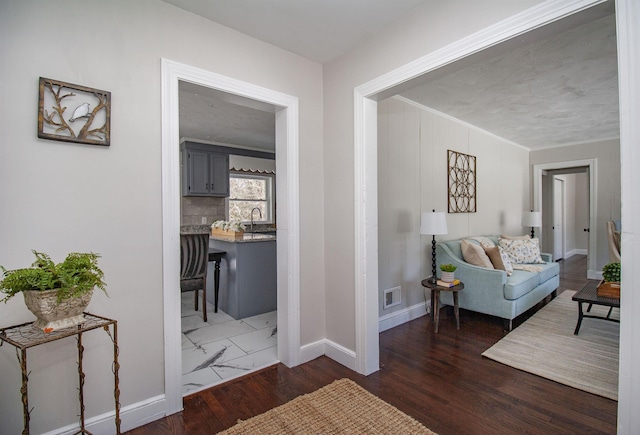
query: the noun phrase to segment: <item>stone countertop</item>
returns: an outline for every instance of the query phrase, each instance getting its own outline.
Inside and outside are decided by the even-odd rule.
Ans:
[[[213,240],[228,242],[233,243],[246,243],[259,242],[276,241],[276,235],[259,234],[253,233],[247,233],[245,232],[242,238],[237,238],[220,236],[216,236],[210,235],[210,239]]]

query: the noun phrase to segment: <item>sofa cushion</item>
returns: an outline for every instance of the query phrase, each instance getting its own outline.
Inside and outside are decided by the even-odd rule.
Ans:
[[[540,274],[526,271],[514,270],[513,274],[507,279],[507,282],[504,288],[504,298],[510,300],[514,300],[519,298],[528,293],[538,286]]]
[[[539,241],[537,238],[531,239],[506,239],[500,238],[498,245],[503,248],[508,255],[510,260],[513,264],[527,264],[534,263],[543,264],[545,263],[540,256]]]
[[[549,262],[541,266],[543,270],[539,274],[539,283],[543,283],[555,276],[559,275],[559,264],[556,262]]]
[[[475,243],[469,241],[464,238],[461,243],[462,256],[466,262],[474,265],[490,269],[495,269],[489,258],[482,247]]]
[[[493,265],[495,269],[504,270],[509,277],[513,272],[513,267],[510,261],[508,256],[504,250],[498,246],[490,247],[483,247],[486,253]]]

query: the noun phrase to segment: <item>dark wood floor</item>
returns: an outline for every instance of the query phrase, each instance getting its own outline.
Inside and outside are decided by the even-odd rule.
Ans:
[[[350,378],[377,396],[418,420],[438,434],[616,434],[617,402],[568,387],[509,367],[482,357],[481,353],[503,337],[503,325],[500,319],[461,310],[461,329],[457,331],[452,316],[441,317],[440,332],[435,335],[431,323],[426,316],[379,334],[381,370],[367,377],[358,375],[325,356],[291,369],[280,364],[187,397],[184,401],[184,411],[129,432],[133,435],[164,434],[211,434],[231,426],[239,419],[246,419],[282,404],[302,394],[309,393],[337,379]],[[573,257],[561,263],[562,277],[560,291],[565,289],[578,290],[586,283],[586,261],[584,257]]]

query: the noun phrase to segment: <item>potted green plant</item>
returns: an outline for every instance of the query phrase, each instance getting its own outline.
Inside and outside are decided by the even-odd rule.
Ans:
[[[77,325],[84,321],[83,311],[89,303],[96,286],[106,293],[106,284],[103,279],[105,275],[98,265],[99,255],[94,253],[69,253],[63,262],[55,264],[48,255],[33,250],[36,260],[30,268],[7,270],[1,266],[3,280],[0,283],[0,291],[6,295],[1,301],[6,302],[18,293],[23,293],[26,306],[37,318],[33,326],[41,329],[46,332]]]
[[[442,281],[447,282],[453,282],[455,279],[455,275],[454,273],[457,268],[455,265],[451,264],[443,264],[439,266],[442,273],[441,272],[441,277]]]
[[[621,265],[618,261],[613,263],[609,263],[604,266],[602,275],[605,282],[612,282],[619,283],[621,274]]]
[[[605,264],[602,271],[603,279],[597,288],[597,295],[600,297],[607,297],[620,298],[621,263],[617,262]]]

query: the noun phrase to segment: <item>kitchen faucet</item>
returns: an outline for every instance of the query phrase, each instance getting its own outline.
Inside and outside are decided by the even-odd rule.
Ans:
[[[251,211],[251,221],[250,232],[253,233],[253,228],[254,222],[253,215],[254,217],[254,212],[256,209],[259,213],[260,219],[262,219],[262,213],[260,208],[258,207],[254,207]]]

